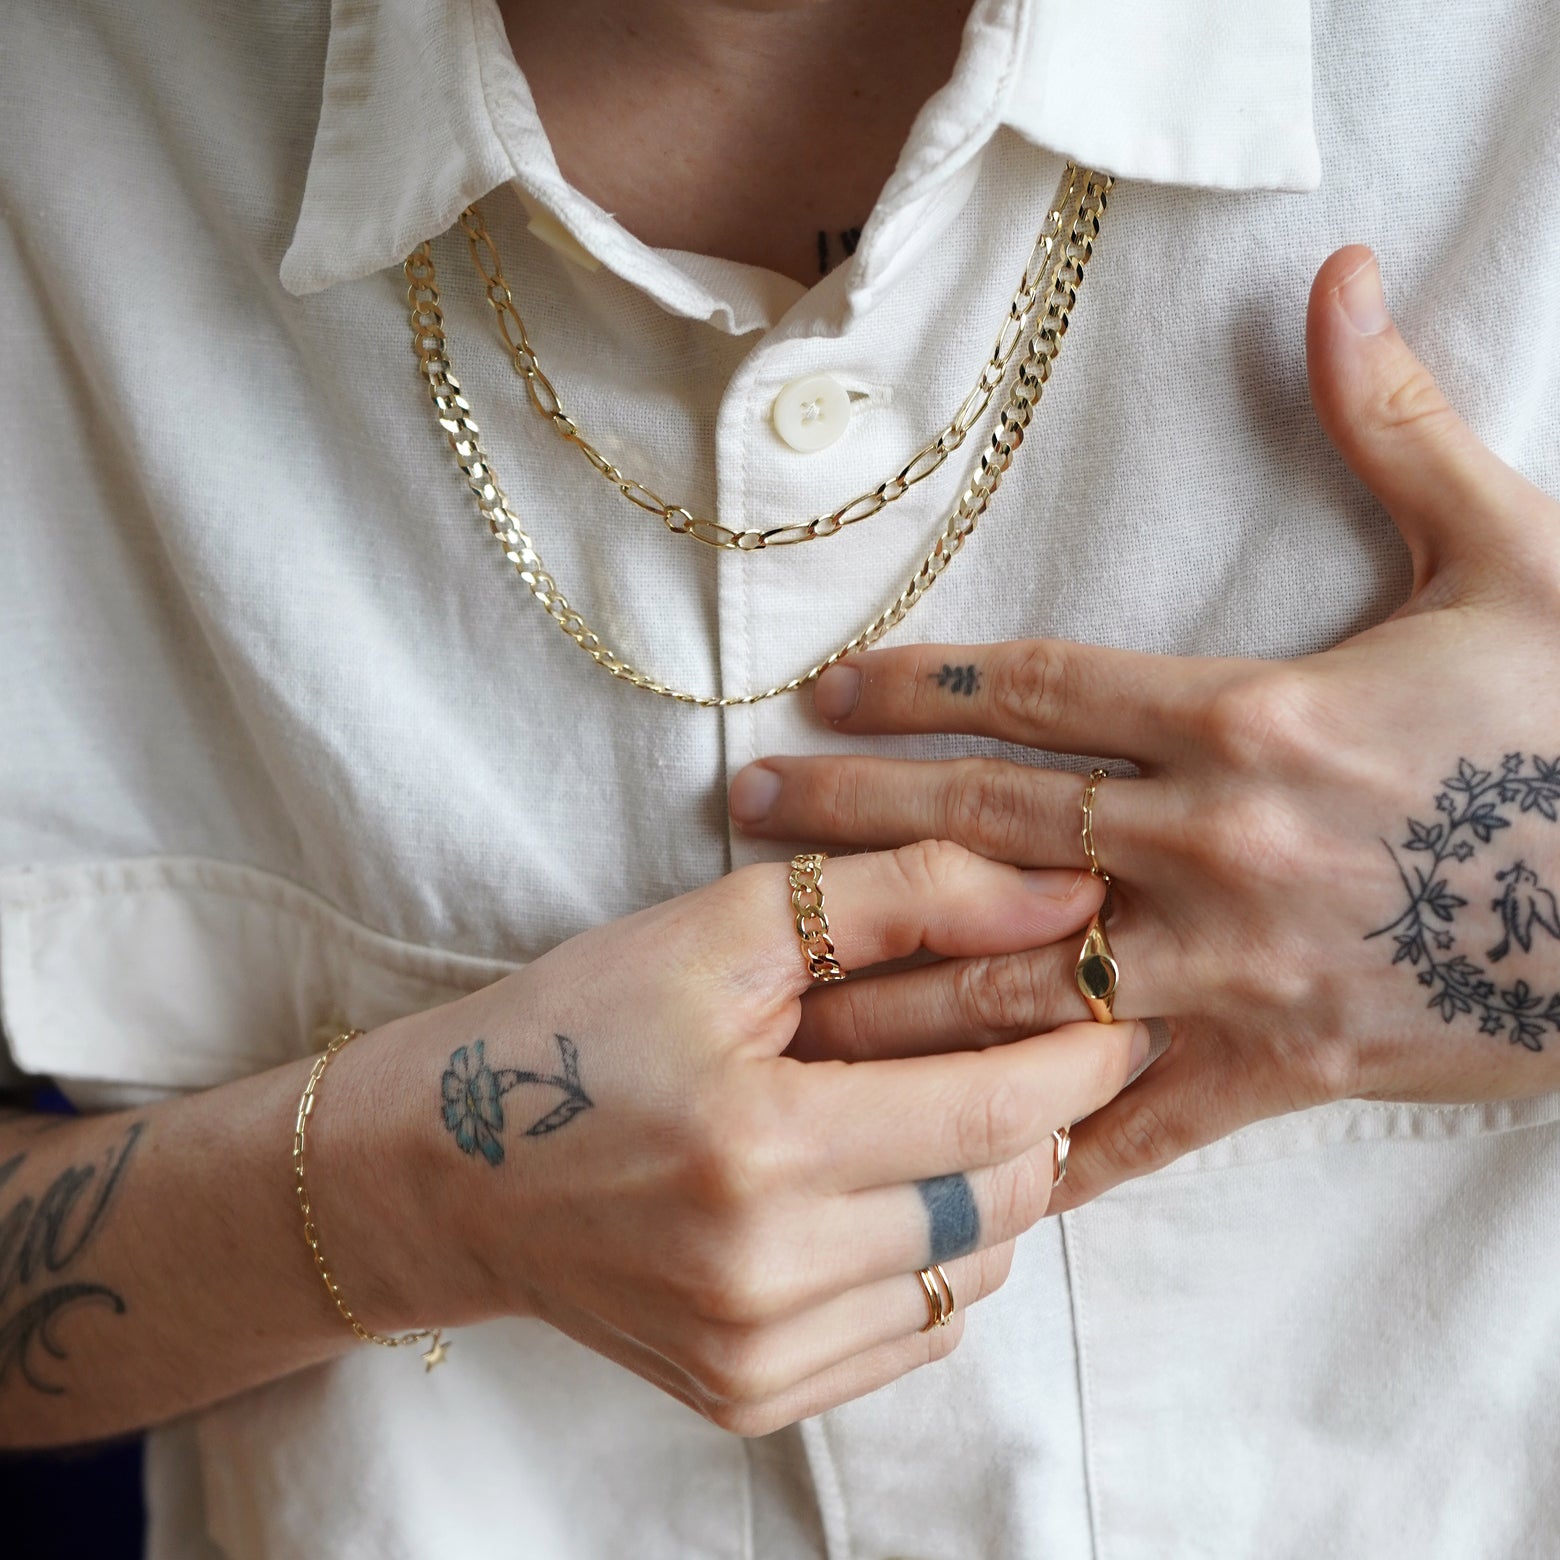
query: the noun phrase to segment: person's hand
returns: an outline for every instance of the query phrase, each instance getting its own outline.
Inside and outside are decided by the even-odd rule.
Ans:
[[[384,1027],[344,1050],[329,1079],[332,1097],[315,1128],[328,1155],[359,1151],[352,1124],[380,1116],[367,1151],[392,1160],[422,1192],[411,1208],[387,1191],[383,1206],[326,1207],[327,1235],[345,1292],[365,1297],[373,1273],[385,1291],[370,1326],[457,1324],[499,1314],[536,1316],[637,1373],[730,1430],[758,1434],[859,1395],[946,1353],[959,1338],[964,1309],[1005,1280],[1014,1238],[1044,1214],[1053,1184],[1053,1131],[1105,1103],[1148,1054],[1147,1028],[1073,1023],[993,1052],[813,1065],[785,1055],[804,1004],[824,1010],[846,998],[851,982],[813,985],[805,967],[784,866],[762,866],[568,941],[516,974],[459,1002]],[[1025,872],[940,842],[826,862],[821,883],[838,960],[851,971],[927,950],[950,957],[950,981],[966,959],[1074,940],[1100,901],[1087,873]],[[949,1325],[923,1332],[931,1311],[916,1270],[944,1261],[958,1309]],[[892,1036],[859,1013],[862,1052],[893,1051]]]
[[[1102,781],[1095,811],[1099,857],[1117,882],[1109,934],[1121,971],[1117,1016],[1166,1018],[1171,1043],[1135,1083],[1073,1133],[1071,1170],[1055,1206],[1072,1205],[1257,1119],[1349,1096],[1436,1101],[1488,1100],[1560,1087],[1560,506],[1497,459],[1456,416],[1389,320],[1371,254],[1355,246],[1331,257],[1312,286],[1307,339],[1313,401],[1326,433],[1395,519],[1413,556],[1413,596],[1391,619],[1326,653],[1288,663],[1162,658],[1046,640],[960,648],[920,646],[864,654],[825,673],[816,707],[844,734],[964,732],[1057,752],[1132,760],[1141,776]],[[935,834],[1025,866],[1080,864],[1080,777],[993,759],[911,762],[858,758],[767,758],[735,778],[731,813],[750,834],[875,848]],[[810,1055],[856,1055],[855,1008],[901,1038],[904,1053],[984,1045],[1061,1022],[1083,1007],[1072,976],[1079,943],[985,961],[954,989],[943,973],[918,977],[966,1000],[939,1009],[912,980],[852,987],[853,1003],[820,1011],[799,1041]]]

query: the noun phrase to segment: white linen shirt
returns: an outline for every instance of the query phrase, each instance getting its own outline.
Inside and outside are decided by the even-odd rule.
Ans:
[[[374,1024],[472,989],[584,929],[783,851],[734,837],[723,804],[730,776],[763,753],[843,750],[801,696],[715,714],[675,707],[607,678],[542,616],[484,531],[413,366],[400,260],[434,238],[454,358],[501,478],[564,590],[629,659],[692,689],[737,693],[789,677],[859,629],[909,577],[964,478],[952,463],[884,514],[827,541],[744,557],[669,538],[529,415],[452,221],[473,197],[483,201],[537,346],[577,416],[629,472],[735,528],[809,515],[875,483],[947,420],[981,365],[1067,155],[1120,178],[1075,319],[1031,436],[974,541],[894,637],[962,642],[1051,634],[1154,651],[1279,657],[1321,648],[1386,615],[1407,591],[1407,556],[1391,524],[1327,446],[1306,400],[1301,326],[1310,276],[1340,242],[1373,243],[1404,331],[1487,442],[1539,484],[1560,489],[1560,13],[1550,1],[1327,0],[976,0],[954,77],[923,109],[851,261],[810,289],[753,267],[646,247],[561,177],[492,0],[10,0],[0,24],[0,260],[7,375],[0,458],[0,1014],[12,1059],[91,1105],[145,1100],[246,1075],[310,1052],[324,1023]],[[545,1560],[1162,1560],[1168,1556],[1502,1558],[1560,1553],[1560,1095],[1475,1107],[1342,1103],[1261,1124],[1035,1230],[949,1360],[780,1435],[744,1443],[533,1320],[467,1328],[443,1372],[365,1348],[154,1433],[148,1463],[152,1560],[541,1557]],[[788,449],[770,425],[777,393],[822,372],[853,396],[846,436],[819,454]],[[980,750],[948,737],[849,744],[920,756]]]

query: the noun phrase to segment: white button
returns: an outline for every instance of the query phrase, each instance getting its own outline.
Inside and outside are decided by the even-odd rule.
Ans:
[[[851,402],[845,388],[831,376],[819,374],[794,381],[780,391],[773,404],[772,419],[776,432],[792,449],[802,452],[819,451],[835,443],[845,432],[851,416]]]

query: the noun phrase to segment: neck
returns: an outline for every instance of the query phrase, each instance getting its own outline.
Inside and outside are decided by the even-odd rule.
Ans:
[[[970,0],[569,0],[569,4],[499,0],[506,26],[564,176],[646,243],[763,265],[807,284],[845,257],[892,170],[917,111],[952,72]]]

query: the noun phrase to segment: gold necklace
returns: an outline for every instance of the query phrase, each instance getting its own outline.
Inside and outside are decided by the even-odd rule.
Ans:
[[[542,367],[503,271],[501,257],[475,202],[458,219],[512,365],[523,380],[532,410],[628,500],[663,522],[670,531],[714,547],[750,551],[805,542],[837,534],[843,528],[876,515],[939,469],[983,417],[1007,373],[1048,275],[1048,262],[1077,194],[1078,169],[1070,164],[1029,256],[990,355],[950,422],[889,478],[832,511],[795,524],[738,531],[668,501],[606,459],[564,406],[559,392]]]
[[[1066,228],[1066,238],[1047,241],[1043,309],[1027,332],[1008,398],[957,502],[918,569],[889,606],[847,642],[803,673],[763,690],[739,695],[707,695],[676,689],[640,671],[612,650],[562,594],[519,522],[485,452],[450,358],[430,242],[422,243],[404,262],[413,348],[435,412],[485,523],[535,600],[573,642],[609,674],[643,690],[695,707],[721,709],[754,704],[804,687],[837,662],[874,644],[908,614],[960,551],[987,509],[1031,422],[1060,349],[1100,227],[1112,181],[1109,176],[1068,166],[1059,194],[1056,232]]]

